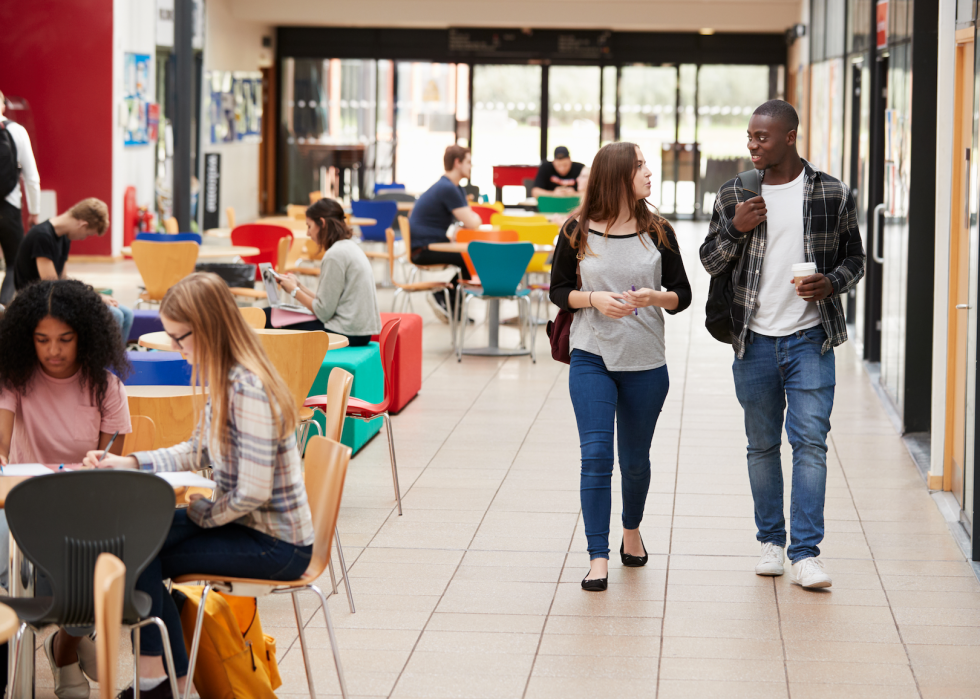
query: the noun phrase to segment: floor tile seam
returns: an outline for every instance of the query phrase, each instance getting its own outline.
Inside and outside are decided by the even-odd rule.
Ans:
[[[921,699],[922,694],[918,679],[913,667],[909,650],[902,633],[901,627],[895,615],[895,611],[888,593],[882,581],[877,559],[875,558],[864,526],[864,522],[853,496],[853,491],[847,473],[843,471],[842,475],[856,513],[860,527],[865,539],[865,544],[872,553],[872,561],[883,593],[888,604],[889,613],[892,619],[893,624],[906,656],[912,674],[916,692]],[[830,436],[834,454],[840,464],[842,463],[836,439],[831,432]]]
[[[432,610],[429,614],[412,647],[403,665],[396,678],[388,695],[389,698],[396,690],[398,685],[418,647],[418,645],[427,629],[453,581],[460,568],[465,557],[465,551],[469,549],[467,548],[456,564],[452,574],[446,584],[441,595]],[[559,372],[552,383],[552,387],[548,390],[538,410],[535,414],[535,418],[531,420],[524,437],[521,442],[522,447],[527,436],[530,432],[534,423],[539,417],[547,402],[547,398],[551,393],[557,383],[558,379],[562,376],[563,372]],[[465,415],[469,413],[473,405],[486,390],[495,377],[499,375],[501,369],[506,365],[508,360],[499,363],[495,372],[488,378],[487,382],[470,405],[460,418],[461,421]],[[484,512],[471,538],[470,543],[474,540],[480,527],[484,523],[486,516],[494,500],[499,493],[503,483],[503,480],[496,490],[493,497]],[[517,451],[512,459],[511,463],[507,470],[507,475],[511,471],[520,451],[521,447],[518,447]],[[528,683],[530,680],[531,672],[529,669],[528,676]],[[428,468],[428,464],[423,469],[422,473]],[[533,669],[533,660],[532,662],[532,671]],[[557,582],[556,585],[556,593],[557,591]],[[450,438],[447,435],[447,440]],[[506,474],[504,479],[506,481]],[[448,434],[451,435],[452,431]]]
[[[677,510],[677,499],[679,480],[681,441],[685,435],[684,424],[684,415],[689,384],[689,368],[691,364],[691,349],[693,345],[694,322],[689,324],[685,357],[683,362],[684,370],[681,391],[681,398],[679,410],[680,416],[677,432],[677,453],[675,457],[673,490],[671,499],[670,528],[667,551],[667,559],[664,576],[663,613],[661,624],[660,642],[658,652],[657,675],[655,687],[654,699],[659,699],[660,685],[663,657],[664,635],[663,630],[667,614],[666,599],[670,576],[670,555],[672,551],[674,526]]]
[[[775,577],[772,577],[771,584],[773,588],[775,599],[775,606],[777,618],[777,626],[779,633],[779,638],[782,651],[782,663],[788,699],[792,699],[792,690],[789,676],[788,661],[785,638],[783,632],[783,628],[781,611],[779,603],[779,591],[777,586]]]

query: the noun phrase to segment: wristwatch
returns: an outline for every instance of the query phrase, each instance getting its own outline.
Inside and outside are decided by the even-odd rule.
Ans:
[[[294,299],[295,299],[298,291],[298,286],[297,286],[290,292],[290,296]]]

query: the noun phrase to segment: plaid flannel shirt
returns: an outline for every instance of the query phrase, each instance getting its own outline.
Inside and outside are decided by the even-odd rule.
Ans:
[[[828,338],[821,349],[822,353],[847,341],[847,332],[841,296],[859,282],[865,271],[865,255],[857,223],[856,209],[848,188],[840,181],[815,169],[804,159],[805,181],[803,216],[805,261],[815,263],[818,271],[830,279],[833,289],[831,296],[817,302],[822,324]],[[762,223],[753,231],[746,251],[745,235],[732,225],[736,207],[742,200],[742,192],[736,178],[724,184],[717,195],[707,237],[699,250],[703,266],[713,277],[725,273],[738,274],[734,281],[733,324],[733,346],[738,358],[744,357],[746,332],[753,312],[757,307],[762,265],[766,249],[766,222]],[[743,255],[747,256],[738,270],[737,262]]]
[[[203,434],[209,436],[202,449],[202,456],[208,456],[217,487],[214,502],[199,498],[188,509],[188,518],[205,529],[237,522],[294,545],[308,545],[313,542],[314,532],[295,432],[280,442],[269,399],[258,376],[237,364],[228,375],[231,383],[228,411],[230,446],[227,454],[223,454],[216,443],[211,443],[211,401],[206,403]],[[142,470],[155,471],[195,470],[203,467],[197,461],[198,444],[203,430],[200,424],[189,441],[167,448],[133,454]]]

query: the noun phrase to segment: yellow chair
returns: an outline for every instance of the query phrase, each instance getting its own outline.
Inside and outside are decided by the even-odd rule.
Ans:
[[[155,450],[156,428],[154,422],[150,417],[142,415],[131,415],[132,432],[125,437],[121,454],[125,456],[134,452]]]
[[[533,223],[548,223],[547,216],[537,214],[526,216],[513,216],[502,214],[491,214],[491,225],[498,227],[510,229],[512,228],[511,224],[518,223],[524,224]]]
[[[302,205],[290,204],[286,206],[287,216],[296,220],[305,221],[307,207]]]
[[[163,297],[167,290],[190,274],[194,272],[199,250],[198,244],[190,241],[170,242],[155,242],[136,240],[131,245],[132,256],[144,283],[145,291],[141,293],[136,307],[145,302],[158,303]]]
[[[236,224],[236,220],[234,207],[228,206],[225,211],[227,220],[227,228],[231,229],[235,228]]]
[[[118,670],[118,652],[123,609],[125,575],[126,568],[120,559],[109,553],[101,553],[97,559],[94,574],[94,610],[96,634],[96,652],[99,681],[99,695],[101,699],[115,699]]]
[[[171,234],[175,234],[179,232],[179,224],[176,218],[171,216],[163,220],[164,229],[165,233]]]
[[[497,201],[497,202],[483,204],[481,205],[496,209],[500,213],[504,212],[505,205],[501,202]]]
[[[520,241],[526,241],[536,245],[553,245],[556,237],[559,233],[560,228],[557,224],[549,223],[531,223],[527,224],[515,223],[509,223],[508,228],[517,232]],[[528,266],[527,273],[531,274],[535,273],[550,274],[551,268],[546,262],[549,252],[536,252]]]
[[[348,696],[337,643],[325,596],[315,583],[326,568],[330,557],[331,542],[334,537],[351,450],[338,442],[320,437],[313,437],[310,442],[305,462],[305,482],[315,533],[312,556],[306,572],[296,581],[274,581],[226,576],[218,577],[211,574],[192,574],[179,577],[174,583],[204,582],[197,621],[194,628],[189,657],[188,677],[193,677],[198,653],[206,600],[211,591],[216,589],[227,594],[254,597],[272,594],[291,594],[297,622],[302,622],[298,594],[307,589],[317,596],[323,613],[332,650],[342,698]],[[298,623],[298,632],[311,698],[316,696],[311,663],[303,623]]]
[[[251,307],[242,307],[239,309],[247,325],[254,329],[263,329],[265,326],[265,314],[263,309],[253,306]]]

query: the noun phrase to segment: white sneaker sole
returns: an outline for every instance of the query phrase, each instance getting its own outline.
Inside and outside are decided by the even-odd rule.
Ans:
[[[817,589],[828,588],[832,586],[832,582],[830,579],[822,580],[818,580],[811,583],[807,584],[795,579],[791,579],[792,583],[800,586],[806,589]]]
[[[774,577],[783,575],[785,571],[784,566],[778,566],[772,565],[770,566],[758,566],[754,569],[756,574],[762,576],[770,576]]]

